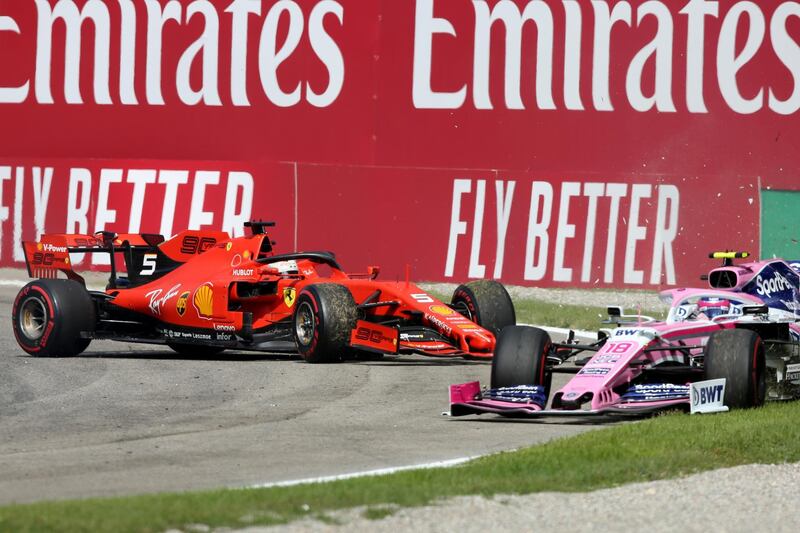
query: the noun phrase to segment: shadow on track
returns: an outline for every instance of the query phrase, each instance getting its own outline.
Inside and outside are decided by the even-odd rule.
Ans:
[[[397,366],[462,366],[487,365],[488,361],[483,361],[467,360],[459,358],[454,359],[426,358],[424,359],[398,359],[376,360],[367,361],[351,360],[345,361],[344,364],[349,363],[356,363],[361,365],[376,366],[384,366],[388,367]]]
[[[485,418],[449,417],[454,422],[464,423],[465,422],[471,422],[510,424],[560,425],[569,426],[606,426],[618,424],[636,419],[646,418],[646,416],[642,416],[635,418],[631,416],[625,417],[600,417],[596,416],[583,418],[569,417],[526,418],[520,417],[518,418],[493,416],[493,418]]]
[[[55,357],[51,359],[130,359],[174,361],[190,360],[195,361],[265,361],[269,360],[280,361],[285,361],[296,359],[297,355],[248,352],[224,352],[220,354],[208,355],[179,354],[171,351],[159,351],[149,350],[137,351],[125,350],[127,351],[87,352],[71,357]],[[40,359],[26,354],[21,354],[17,357],[23,358]]]

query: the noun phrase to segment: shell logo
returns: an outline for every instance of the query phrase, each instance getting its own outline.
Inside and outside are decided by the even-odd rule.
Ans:
[[[213,292],[211,287],[211,283],[205,283],[196,289],[194,294],[193,301],[194,306],[197,311],[199,317],[201,318],[210,320],[212,318],[213,308]]]
[[[44,248],[43,247],[42,243],[37,243],[37,250],[40,251]]]
[[[429,308],[431,312],[441,315],[446,316],[452,315],[456,312],[450,308],[444,305],[434,305]]]
[[[178,299],[176,303],[176,309],[179,316],[184,316],[187,306],[188,300],[190,294],[189,290],[181,294]]]

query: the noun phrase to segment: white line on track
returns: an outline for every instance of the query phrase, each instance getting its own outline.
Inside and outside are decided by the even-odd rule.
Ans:
[[[261,483],[247,486],[243,488],[249,489],[279,487],[285,487],[303,484],[318,483],[325,483],[342,480],[364,477],[376,476],[390,474],[403,471],[453,467],[460,465],[477,458],[482,457],[482,455],[472,456],[421,464],[393,467],[336,475],[312,478],[266,483]]]
[[[30,280],[26,281],[16,280],[0,280],[0,286],[4,286],[21,287],[25,286]]]

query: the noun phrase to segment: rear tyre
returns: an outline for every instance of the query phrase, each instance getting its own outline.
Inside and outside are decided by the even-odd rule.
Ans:
[[[81,354],[89,345],[92,339],[81,337],[82,333],[90,335],[94,332],[96,324],[96,313],[95,304],[83,285],[73,280],[57,279],[40,279],[27,284],[18,294],[12,308],[12,325],[16,339],[21,348],[30,355],[45,357],[62,356],[67,357]]]
[[[168,342],[167,345],[177,353],[186,356],[207,357],[216,355],[221,353],[226,349],[223,347],[192,344],[185,344]]]
[[[331,283],[312,284],[301,291],[297,299],[294,318],[295,339],[298,351],[305,361],[312,363],[337,363],[352,353],[349,348],[351,332],[357,323],[357,310],[355,302],[350,292],[345,286]]]
[[[729,329],[715,332],[711,335],[705,349],[704,365],[706,379],[726,378],[724,404],[732,408],[747,408],[760,406],[764,403],[766,394],[766,379],[764,346],[760,336],[754,331],[743,329]]]
[[[502,330],[498,338],[492,362],[491,381],[491,387],[496,388],[523,385],[540,385],[545,386],[545,395],[549,394],[549,389],[551,373],[546,372],[546,358],[550,349],[551,341],[549,334],[542,329],[526,326],[509,326]]]
[[[479,280],[460,285],[455,290],[451,300],[451,307],[480,326],[497,336],[503,328],[516,324],[515,310],[511,299],[506,289],[501,283],[491,280]]]

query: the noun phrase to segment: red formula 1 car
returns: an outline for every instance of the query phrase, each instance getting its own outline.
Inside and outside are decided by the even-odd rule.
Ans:
[[[274,223],[248,222],[251,235],[232,239],[226,233],[209,231],[185,231],[166,241],[161,235],[146,234],[44,235],[39,242],[23,242],[30,276],[40,278],[26,285],[15,298],[12,315],[13,327],[18,344],[32,356],[70,356],[83,352],[93,338],[166,344],[180,354],[211,355],[227,349],[299,353],[308,362],[333,362],[368,351],[374,354],[417,353],[434,356],[492,357],[496,334],[505,326],[516,324],[514,308],[506,289],[495,281],[476,281],[459,286],[447,305],[408,281],[375,282],[379,269],[370,266],[365,274],[345,274],[331,252],[305,252],[276,255],[266,229]],[[87,291],[83,278],[73,271],[70,253],[108,253],[112,271],[106,291]],[[119,255],[124,259],[125,274],[118,272]]]

